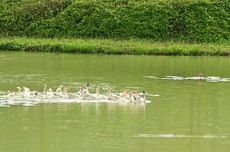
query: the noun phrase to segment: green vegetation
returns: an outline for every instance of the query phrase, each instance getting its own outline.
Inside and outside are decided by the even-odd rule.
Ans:
[[[230,2],[227,0],[159,0],[155,1],[149,0],[116,0],[112,1],[102,0],[3,0],[0,4],[0,50],[7,50],[41,51],[50,52],[98,53],[113,54],[138,54],[161,55],[230,55]]]
[[[226,0],[159,0],[155,1],[151,0],[115,0],[111,1],[103,0],[2,0],[0,4],[0,35],[3,37],[21,36],[47,38],[93,38],[124,39],[148,39],[158,41],[169,41],[204,42],[225,42],[230,40],[230,1]],[[90,44],[86,46],[92,46]]]
[[[75,53],[83,53],[106,54],[126,54],[143,55],[141,54],[148,55],[195,55],[223,55],[230,56],[230,46],[228,43],[214,44],[207,44],[203,43],[197,44],[192,44],[169,42],[156,42],[149,40],[134,40],[136,39],[128,40],[123,40],[101,39],[48,39],[26,38],[0,38],[0,50],[26,51],[54,52]]]

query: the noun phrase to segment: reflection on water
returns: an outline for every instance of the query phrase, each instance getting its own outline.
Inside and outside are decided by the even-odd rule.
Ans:
[[[159,152],[176,152],[180,151],[197,152],[227,152],[230,148],[230,142],[229,138],[230,132],[230,101],[230,91],[229,82],[211,83],[204,81],[180,81],[158,80],[145,78],[144,76],[156,76],[160,78],[167,76],[195,76],[199,73],[203,73],[206,76],[218,76],[222,78],[226,78],[230,77],[230,60],[226,57],[174,57],[152,56],[109,56],[56,54],[33,54],[18,52],[5,52],[0,54],[2,57],[0,61],[0,94],[12,90],[16,90],[14,86],[27,86],[33,90],[42,90],[45,83],[52,88],[56,88],[61,84],[67,85],[75,91],[87,82],[90,82],[96,86],[100,85],[112,87],[114,91],[126,89],[135,90],[144,90],[153,96],[147,97],[153,102],[145,106],[135,105],[123,105],[108,103],[74,103],[40,104],[34,107],[13,106],[9,108],[0,108],[0,151],[8,151],[21,152],[28,151],[37,152],[80,151],[84,152],[89,151],[101,152],[102,151],[115,152],[119,151],[124,152],[136,152],[143,151],[150,152],[154,151]],[[161,95],[158,97],[153,95]]]

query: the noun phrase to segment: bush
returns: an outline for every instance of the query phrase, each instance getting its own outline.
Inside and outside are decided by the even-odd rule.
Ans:
[[[3,11],[0,12],[0,34],[4,36],[19,36],[42,37],[60,37],[83,38],[110,38],[123,39],[138,38],[151,39],[159,41],[167,41],[171,40],[180,41],[205,42],[211,42],[228,41],[230,38],[230,2],[226,0],[205,0],[179,0],[181,1],[173,0],[174,1],[160,0],[156,1],[148,0],[143,1],[131,0],[100,1],[78,0],[30,0],[12,1],[4,0],[0,5]]]

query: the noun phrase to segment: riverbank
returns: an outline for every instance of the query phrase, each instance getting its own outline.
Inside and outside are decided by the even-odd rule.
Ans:
[[[135,39],[127,40],[100,39],[53,39],[23,38],[16,37],[12,38],[0,38],[0,50],[5,51],[18,51],[41,52],[75,53],[94,54],[121,54],[144,55],[174,55],[197,56],[201,56],[205,55],[210,56],[230,56],[230,46],[228,42],[222,43],[200,43],[196,44],[172,42],[157,42],[149,40],[139,40]]]

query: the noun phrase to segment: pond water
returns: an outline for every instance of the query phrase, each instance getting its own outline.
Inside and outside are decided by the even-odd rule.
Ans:
[[[188,77],[197,76],[198,73],[202,73],[206,76],[217,76],[225,78],[230,78],[230,61],[229,57],[176,57],[154,56],[124,56],[90,55],[62,54],[48,54],[17,52],[0,52],[0,92],[4,93],[10,90],[16,90],[15,86],[26,86],[34,90],[42,90],[44,84],[52,88],[56,88],[61,84],[68,86],[72,92],[76,91],[78,87],[89,82],[94,86],[110,87],[117,92],[125,89],[144,90],[148,93],[161,95],[157,97],[153,96],[147,96],[147,99],[153,102],[144,106],[128,104],[124,105],[112,103],[79,103],[39,104],[33,107],[13,106],[6,108],[0,108],[0,152],[23,152],[27,151],[34,152],[74,152],[78,151],[83,152],[141,152],[227,152],[230,148],[230,82],[212,82],[191,80],[177,81],[165,79],[153,79],[145,76],[155,76],[161,78],[167,76],[177,76]]]

